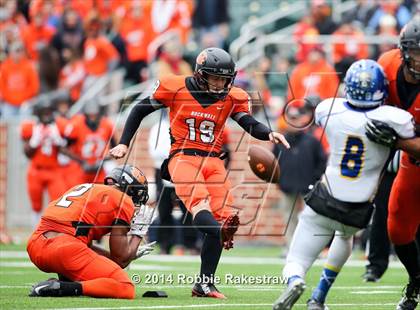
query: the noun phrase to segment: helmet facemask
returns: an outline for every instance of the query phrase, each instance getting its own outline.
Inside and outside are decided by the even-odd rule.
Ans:
[[[198,69],[194,74],[197,82],[201,89],[205,90],[210,96],[215,98],[219,100],[224,100],[232,87],[233,87],[234,80],[236,76],[236,71],[233,75],[229,75],[213,74],[209,73],[204,69]],[[213,76],[218,77],[225,78],[226,80],[224,87],[216,91],[211,89],[211,86],[216,86],[209,82],[209,76]]]
[[[402,41],[400,47],[403,60],[409,74],[418,82],[420,82],[420,46],[416,46],[416,42],[412,40],[405,40],[407,41]]]

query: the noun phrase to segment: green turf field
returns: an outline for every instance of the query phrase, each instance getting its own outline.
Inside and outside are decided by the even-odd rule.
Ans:
[[[271,309],[271,305],[285,285],[277,283],[281,278],[268,278],[279,276],[282,268],[281,261],[278,257],[279,249],[262,247],[238,247],[224,254],[218,270],[222,282],[217,287],[229,298],[225,300],[213,300],[190,297],[192,285],[188,276],[193,276],[199,269],[199,256],[166,256],[150,255],[133,263],[128,271],[130,275],[139,276],[142,282],[137,285],[137,296],[135,300],[97,299],[84,297],[68,298],[31,298],[27,296],[30,288],[33,283],[46,279],[54,275],[41,273],[30,263],[23,246],[0,246],[0,309],[129,309]],[[331,309],[394,309],[401,296],[401,291],[406,279],[405,270],[397,263],[392,263],[384,278],[378,283],[363,283],[361,279],[364,262],[352,259],[339,276],[329,295],[327,303]],[[308,289],[296,305],[295,309],[303,309],[313,287],[317,283],[321,268],[319,263],[307,274]],[[140,297],[147,290],[160,290],[167,291],[169,298],[153,299]],[[256,284],[241,283],[240,275],[260,277],[264,281],[264,275],[268,283]],[[239,283],[226,283],[226,280],[233,280]],[[252,281],[252,277],[246,280]]]

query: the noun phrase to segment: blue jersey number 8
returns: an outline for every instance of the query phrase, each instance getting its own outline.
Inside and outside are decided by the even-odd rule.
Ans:
[[[340,165],[341,175],[345,177],[351,178],[355,178],[359,177],[361,170],[363,166],[364,156],[364,150],[365,152],[363,141],[359,137],[353,136],[349,136],[347,139],[343,157]]]

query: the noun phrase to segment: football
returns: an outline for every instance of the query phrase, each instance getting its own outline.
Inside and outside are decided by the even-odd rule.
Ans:
[[[272,183],[278,183],[280,176],[280,168],[277,160],[273,153],[269,150],[261,146],[257,145],[253,145],[249,147],[248,156],[248,162],[251,169],[257,177],[267,182]]]

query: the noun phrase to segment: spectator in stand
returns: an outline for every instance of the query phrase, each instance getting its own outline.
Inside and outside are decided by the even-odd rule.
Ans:
[[[317,39],[316,38],[319,34],[319,32],[315,25],[313,16],[309,15],[305,15],[299,22],[296,27],[293,33],[293,36],[297,44],[297,50],[295,58],[298,63],[305,61],[310,50],[314,48],[317,44],[310,42],[306,41],[311,38]],[[304,38],[305,42],[302,42]]]
[[[380,25],[380,20],[384,15],[388,15],[395,16],[397,24],[397,32],[399,32],[402,28],[405,25],[409,22],[411,18],[411,14],[409,10],[403,5],[401,0],[395,0],[391,1],[387,0],[379,0],[380,6],[376,10],[373,15],[368,24],[366,31],[367,32],[372,34],[377,32]]]
[[[60,65],[60,61],[58,53],[53,47],[47,46],[40,51],[39,60],[39,64],[38,68],[40,80],[40,93],[43,93],[55,90],[57,89],[59,81]]]
[[[126,1],[128,0],[95,0],[95,7],[98,12],[101,19],[101,20],[105,20],[111,18],[115,18],[119,19],[123,18],[126,13],[128,8],[134,0]]]
[[[65,53],[67,53],[67,50],[71,50],[78,51],[81,55],[84,37],[84,32],[81,19],[78,15],[76,11],[72,9],[66,9],[63,13],[57,31],[52,40],[52,46],[58,50],[63,66],[65,62]]]
[[[127,55],[126,44],[118,30],[119,28],[120,20],[115,14],[110,16],[103,19],[104,34],[106,38],[110,41],[117,51],[119,55],[119,59],[118,68],[123,67],[127,67]]]
[[[145,77],[144,71],[147,67],[148,63],[148,46],[151,41],[153,34],[150,18],[150,11],[146,10],[146,4],[144,1],[134,0],[130,2],[130,6],[120,25],[119,32],[125,42],[127,53],[127,60],[128,58],[126,78],[133,83],[140,83]]]
[[[13,42],[20,41],[20,36],[19,29],[16,25],[9,23],[11,24],[5,24],[3,28],[1,24],[0,27],[0,31],[2,34],[0,37],[0,63],[3,62],[5,58],[7,58],[9,52],[10,46]],[[0,24],[1,22],[1,10],[0,12]]]
[[[319,47],[315,47],[308,54],[307,60],[297,65],[294,69],[290,77],[287,101],[290,101],[296,99],[301,99],[311,95],[317,95],[322,99],[324,99],[336,96],[339,85],[339,79],[333,66],[332,66],[326,61],[324,51]]]
[[[337,25],[332,19],[332,10],[325,0],[312,0],[311,14],[313,18],[315,26],[321,35],[328,35],[333,33],[337,29]]]
[[[214,44],[212,45],[221,48],[226,48],[226,40],[229,34],[229,25],[228,0],[215,0],[211,1],[205,0],[197,0],[193,16],[193,27],[197,30],[198,34],[197,40],[202,47],[207,47],[203,41],[203,37],[210,34],[213,38]]]
[[[17,116],[19,113],[20,108],[23,103],[38,94],[39,90],[39,80],[37,71],[31,61],[26,57],[24,47],[21,42],[14,42],[10,48],[10,56],[1,64],[0,71],[0,88],[1,110],[1,117],[5,119],[10,117]]]
[[[1,0],[0,5],[3,9],[3,14],[7,24],[13,24],[18,26],[20,33],[27,25],[27,21],[23,14],[19,11],[18,12],[17,0]]]
[[[59,87],[63,88],[68,90],[70,94],[70,98],[73,103],[77,101],[80,97],[83,82],[86,76],[86,72],[83,60],[80,58],[79,50],[73,49],[65,49],[63,55],[63,59],[65,64],[63,68],[61,69],[59,77]]]
[[[171,75],[192,75],[193,73],[190,64],[185,61],[182,57],[183,51],[182,44],[177,37],[163,44],[161,52],[156,63],[157,77],[159,80],[166,76]]]
[[[365,28],[376,10],[378,6],[373,0],[357,0],[357,4],[356,7],[349,11],[347,11],[343,14],[342,19],[343,23],[356,23],[360,24],[361,28]]]
[[[280,189],[283,194],[280,201],[280,208],[284,216],[284,220],[287,225],[284,231],[288,249],[290,244],[293,234],[298,222],[298,215],[304,206],[303,195],[309,191],[308,187],[321,177],[326,167],[327,158],[319,141],[313,135],[302,128],[308,123],[305,108],[301,108],[294,106],[290,106],[285,110],[286,128],[285,138],[289,141],[291,148],[287,149],[281,145],[275,145],[273,151],[274,154],[278,160],[281,171],[280,179],[278,184]]]
[[[356,28],[353,24],[349,23],[343,23],[333,34],[335,37],[343,40],[343,43],[337,43],[333,44],[333,57],[334,65],[335,69],[339,75],[340,81],[352,63],[360,59],[369,58],[369,53],[368,46],[365,41],[363,33]]]
[[[84,43],[84,59],[87,76],[84,82],[82,92],[84,92],[88,89],[101,77],[109,72],[113,71],[117,67],[119,60],[118,52],[109,40],[101,34],[102,28],[101,21],[96,11],[92,11],[89,17],[88,15],[85,25],[87,39]]]
[[[377,35],[382,37],[384,38],[388,38],[394,36],[398,36],[397,25],[397,23],[396,18],[390,15],[383,15],[380,20]],[[378,58],[381,54],[395,48],[397,48],[396,44],[395,44],[391,42],[385,42],[374,46],[374,59]]]
[[[31,21],[29,25],[23,30],[22,36],[24,44],[29,56],[32,60],[37,61],[39,57],[40,50],[48,46],[55,32],[54,28],[45,24],[45,17],[43,13],[39,12],[33,16]]]
[[[60,13],[57,9],[55,3],[58,1],[52,0],[31,0],[29,3],[29,15],[31,19],[35,16],[40,14],[44,16],[44,21],[45,25],[51,27],[55,29],[59,26],[60,18]]]
[[[191,20],[194,4],[193,0],[155,0],[148,3],[150,6],[151,22],[155,36],[157,36],[167,31],[173,29],[178,31],[182,42],[184,44],[188,43],[189,35],[191,30],[192,22]]]

